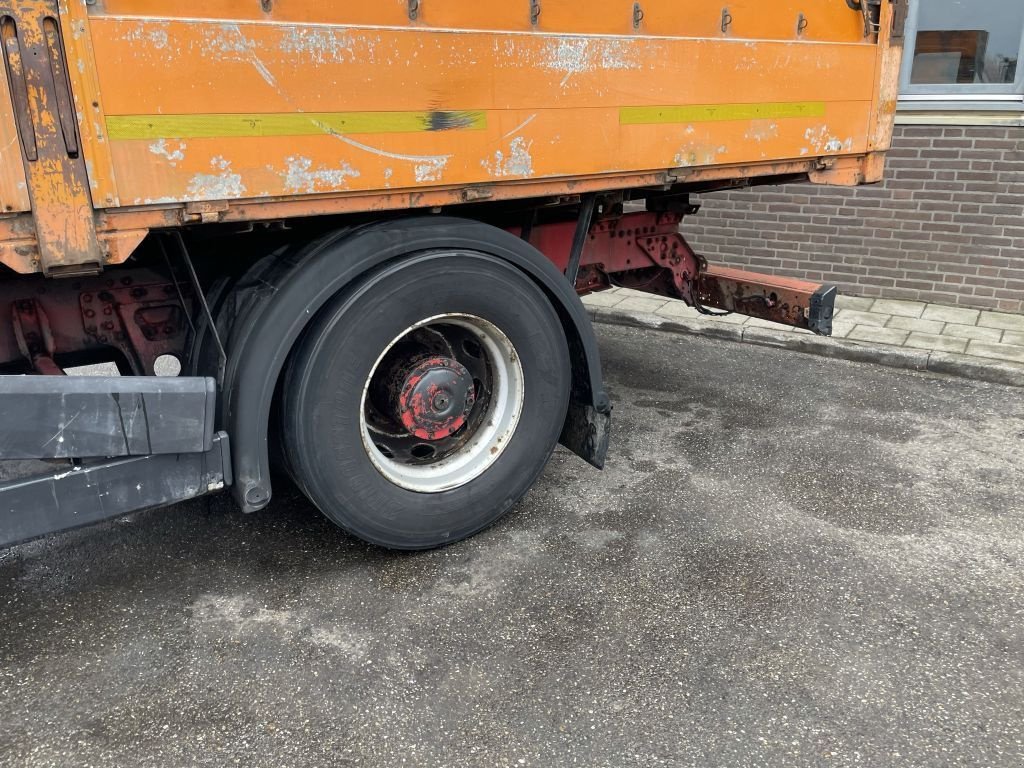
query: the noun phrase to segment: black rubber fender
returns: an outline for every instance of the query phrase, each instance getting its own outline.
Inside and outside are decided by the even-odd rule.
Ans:
[[[232,439],[235,499],[247,513],[264,508],[271,499],[270,461],[268,439],[271,407],[278,381],[289,354],[311,320],[332,297],[369,270],[409,254],[437,249],[481,251],[513,264],[534,279],[552,301],[565,330],[573,366],[573,383],[569,411],[560,442],[599,469],[603,466],[607,450],[611,408],[603,382],[597,341],[585,308],[566,279],[543,254],[519,238],[493,226],[471,220],[436,216],[399,219],[336,232],[265,258],[235,288],[248,294],[234,296],[234,311],[227,345],[228,357],[222,386],[221,421]]]

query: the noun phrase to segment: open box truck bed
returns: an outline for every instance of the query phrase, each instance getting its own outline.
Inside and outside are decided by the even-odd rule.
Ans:
[[[829,334],[834,294],[832,287],[715,267],[690,249],[680,230],[694,191],[786,182],[855,185],[880,181],[892,131],[905,8],[903,0],[732,1],[716,5],[697,0],[477,0],[385,0],[373,3],[325,3],[314,0],[0,0],[5,77],[0,79],[0,458],[36,468],[0,483],[0,546],[142,508],[165,505],[230,486],[242,511],[262,510],[271,500],[271,452],[322,512],[348,531],[383,546],[416,550],[456,541],[492,523],[529,489],[558,441],[599,468],[608,449],[610,414],[593,333],[578,296],[619,284],[682,299],[701,309],[734,311]],[[121,376],[64,376],[68,367],[115,362]],[[177,378],[154,375],[172,357],[182,368]]]

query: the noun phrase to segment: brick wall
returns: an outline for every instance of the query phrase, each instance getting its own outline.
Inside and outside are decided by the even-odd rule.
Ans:
[[[684,221],[684,231],[696,249],[712,261],[732,266],[837,283],[845,294],[919,300],[1024,313],[1024,128],[898,126],[885,184],[849,189],[801,184],[703,195],[701,213]]]

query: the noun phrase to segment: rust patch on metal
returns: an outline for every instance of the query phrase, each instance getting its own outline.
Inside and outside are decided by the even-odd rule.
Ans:
[[[797,279],[709,265],[702,273],[698,284],[697,295],[701,305],[746,315],[827,335],[831,332],[832,306],[815,306],[815,301],[821,301],[831,289],[834,301],[834,291],[829,286]]]
[[[34,371],[43,375],[62,375],[63,372],[53,359],[55,348],[54,338],[48,318],[40,303],[34,298],[17,300],[12,303],[12,326],[18,348],[24,358],[30,362]]]
[[[401,422],[409,434],[424,440],[434,441],[450,437],[465,425],[476,400],[472,379],[466,368],[452,358],[433,356],[420,360],[408,370],[397,396],[397,411]]]
[[[0,311],[13,313],[14,323],[0,323],[0,366],[28,365],[42,373],[60,373],[59,368],[40,361],[41,354],[53,360],[68,356],[72,359],[112,359],[111,350],[119,350],[134,375],[153,375],[155,359],[167,353],[184,360],[190,326],[188,318],[194,309],[190,292],[180,294],[177,287],[164,276],[149,270],[123,270],[117,278],[103,277],[55,281],[38,277],[0,282]]]
[[[98,271],[101,267],[102,253],[96,230],[87,172],[80,150],[70,84],[61,36],[57,3],[52,0],[22,0],[16,3],[0,3],[0,15],[4,57],[15,105],[29,194],[32,204],[40,269],[47,274],[69,269]]]
[[[577,293],[585,294],[617,286],[682,300],[703,311],[720,310],[751,316],[824,334],[830,333],[834,290],[830,286],[789,278],[712,266],[693,250],[678,230],[685,212],[695,212],[683,195],[663,201],[668,210],[631,213],[608,217],[594,223],[589,232],[582,256],[576,285]],[[561,268],[568,262],[575,222],[567,221],[535,226],[529,240]]]

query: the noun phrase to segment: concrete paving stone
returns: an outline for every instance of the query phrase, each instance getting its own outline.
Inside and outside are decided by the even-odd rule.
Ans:
[[[902,316],[894,316],[885,327],[889,328],[936,335],[943,333],[944,323]]]
[[[951,323],[945,325],[942,335],[996,343],[1000,342],[1004,332],[1000,329],[987,328],[983,328],[973,325],[963,325]]]
[[[968,339],[955,338],[926,333],[912,332],[905,343],[907,347],[957,353],[964,353],[969,343]]]
[[[968,309],[931,304],[927,306],[922,315],[922,319],[964,325],[976,325],[980,314],[980,310]]]
[[[977,341],[971,341],[968,346],[967,353],[974,356],[1014,362],[1024,363],[1024,346],[1011,345],[1005,344],[995,344]]]
[[[614,306],[616,310],[623,310],[645,312],[655,313],[668,302],[665,299],[647,298],[627,297]]]
[[[892,317],[889,315],[843,309],[836,313],[836,319],[840,320],[845,323],[880,327],[884,327]]]
[[[659,309],[657,313],[660,316],[678,318],[682,317],[695,319],[703,317],[697,310],[687,305],[685,302],[677,300],[670,300],[667,304]]]
[[[871,342],[890,345],[901,346],[906,342],[910,332],[867,325],[859,324],[845,337],[852,340]]]
[[[741,325],[748,321],[748,316],[738,314],[710,315],[705,315],[692,308],[688,307],[682,302],[673,301],[656,312],[657,317],[669,320],[691,320],[698,323],[721,323],[735,325]]]
[[[596,293],[590,294],[582,298],[583,303],[588,306],[603,307],[610,307],[615,306],[625,300],[624,296],[608,291],[603,291]]]
[[[918,302],[899,300],[878,299],[873,304],[870,311],[874,313],[878,313],[905,317],[920,318],[928,305],[923,302]]]
[[[752,319],[747,316],[738,314],[728,314],[730,315],[704,316],[701,317],[715,323],[722,323],[734,325],[744,325]]]
[[[846,338],[851,331],[856,327],[854,323],[834,322],[832,330],[832,338]]]
[[[1013,314],[983,311],[977,324],[982,327],[995,328],[1013,331],[1020,331],[1024,332],[1024,315],[1019,315]]]
[[[745,322],[746,327],[756,327],[782,331],[783,332],[791,332],[797,330],[792,327],[779,324],[759,318],[750,318]]]
[[[849,309],[859,311],[870,311],[872,304],[877,300],[872,298],[852,296],[848,296],[841,294],[836,297],[835,305],[837,309]]]
[[[1024,346],[1024,332],[1017,332],[1005,331],[1001,342],[1004,344]]]

